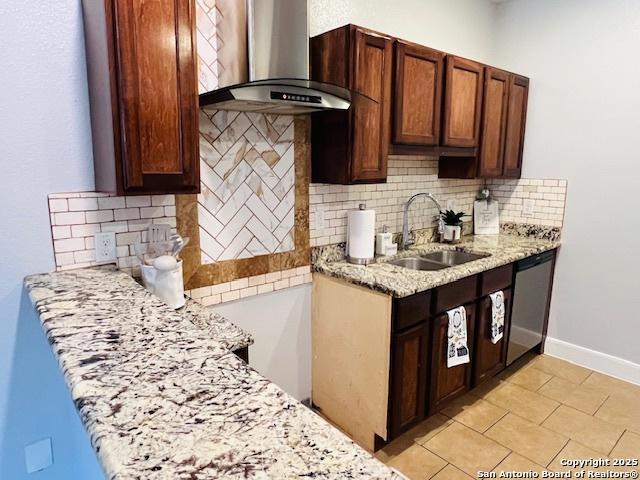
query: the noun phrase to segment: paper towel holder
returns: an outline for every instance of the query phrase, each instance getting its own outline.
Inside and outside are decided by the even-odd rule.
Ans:
[[[347,262],[352,264],[359,265],[367,265],[374,262],[374,253],[372,248],[372,253],[370,257],[352,257],[349,253],[349,223],[347,226],[347,244],[346,248],[347,252],[346,258]],[[366,210],[366,204],[361,202],[358,206],[358,210],[362,211]],[[373,247],[374,238],[372,235],[372,245]]]
[[[356,258],[348,256],[347,257],[347,262],[352,264],[359,265],[365,265],[365,266],[370,264],[374,262],[374,258]]]

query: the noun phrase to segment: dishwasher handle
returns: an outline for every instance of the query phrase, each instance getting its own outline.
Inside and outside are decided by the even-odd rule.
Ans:
[[[547,262],[552,261],[555,255],[555,250],[551,250],[521,260],[516,263],[516,271],[521,271],[526,270]]]

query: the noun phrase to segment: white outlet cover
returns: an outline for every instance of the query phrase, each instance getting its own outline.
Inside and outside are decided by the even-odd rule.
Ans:
[[[446,210],[451,210],[456,211],[457,209],[456,205],[456,201],[453,199],[448,199],[446,202],[446,207],[445,205]]]
[[[27,473],[32,473],[40,471],[50,467],[53,463],[52,445],[51,438],[45,438],[45,439],[26,445],[24,450],[25,454],[25,461]]]
[[[95,254],[96,262],[105,262],[116,261],[117,257],[116,250],[116,239],[115,232],[100,232],[95,234]]]
[[[523,202],[523,208],[522,212],[523,216],[533,216],[534,213],[535,201],[534,199],[524,199]]]

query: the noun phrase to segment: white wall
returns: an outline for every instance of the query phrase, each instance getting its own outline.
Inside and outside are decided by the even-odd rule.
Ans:
[[[496,63],[531,77],[531,85],[524,155],[524,177],[552,177],[569,179],[563,242],[556,275],[549,334],[556,339],[640,364],[638,309],[640,302],[637,274],[640,269],[639,237],[640,225],[636,218],[640,202],[638,187],[640,168],[638,152],[638,135],[640,131],[640,62],[637,55],[640,42],[640,3],[636,0],[513,0],[498,6],[495,43]]]
[[[348,23],[352,23],[451,53],[487,62],[491,59],[492,31],[496,6],[488,0],[350,0],[309,0],[310,8],[310,35],[313,36]]]
[[[96,463],[43,333],[34,311],[23,292],[22,283],[24,275],[51,270],[54,266],[46,197],[47,193],[71,190],[91,190],[93,186],[92,161],[86,76],[79,0],[32,2],[4,0],[0,3],[0,137],[0,160],[2,164],[2,185],[0,189],[0,224],[3,228],[0,237],[0,408],[0,478],[16,480],[25,478],[23,444],[52,435],[56,462],[53,468],[28,477],[50,479],[99,478]]]
[[[255,343],[249,349],[249,360],[250,365],[299,400],[309,399],[311,390],[311,321],[310,317],[311,301],[311,284],[306,284],[291,288],[224,304],[212,308],[254,336]]]

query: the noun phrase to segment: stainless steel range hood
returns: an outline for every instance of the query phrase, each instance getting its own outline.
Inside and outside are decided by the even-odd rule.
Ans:
[[[349,91],[338,86],[309,80],[309,47],[308,0],[247,0],[246,14],[228,15],[235,22],[246,22],[246,48],[233,48],[234,57],[231,61],[248,63],[248,73],[249,81],[220,88],[200,95],[200,106],[205,110],[226,110],[280,114],[304,114],[324,110],[347,110],[351,102],[351,95]],[[232,48],[229,44],[235,38],[221,39],[227,49]],[[248,58],[243,58],[246,50]],[[236,3],[240,0],[229,0]]]

